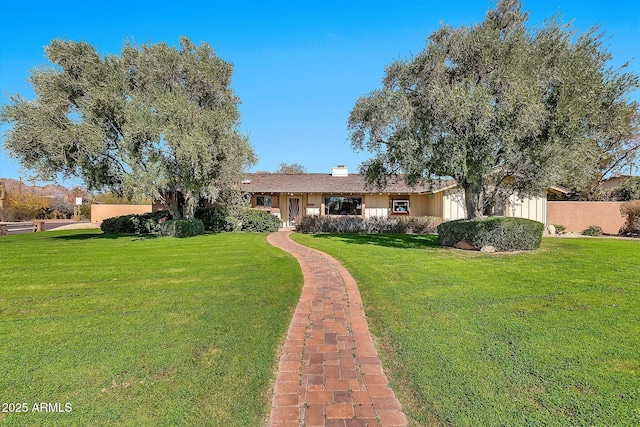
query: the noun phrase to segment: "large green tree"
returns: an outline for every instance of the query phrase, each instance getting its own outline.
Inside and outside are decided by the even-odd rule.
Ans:
[[[575,187],[590,183],[606,158],[628,140],[636,104],[627,100],[627,95],[638,86],[637,76],[608,68],[607,63],[611,56],[602,46],[603,34],[596,28],[580,34],[554,17],[538,28],[527,27],[527,16],[518,0],[500,0],[480,24],[455,28],[444,26],[429,36],[425,49],[409,60],[396,61],[387,66],[382,88],[358,99],[349,117],[350,140],[354,149],[374,151],[375,156],[360,167],[370,183],[384,184],[387,176],[402,173],[409,184],[444,176],[454,177],[464,191],[467,216],[471,218],[485,214],[515,192],[532,195],[539,193],[548,185],[562,183]]]
[[[101,56],[88,43],[54,40],[45,50],[52,67],[33,69],[30,81],[37,97],[31,101],[15,95],[0,111],[0,120],[12,124],[7,132],[4,148],[26,168],[34,170],[39,180],[54,180],[59,175],[80,177],[90,190],[109,190],[120,196],[138,198],[153,197],[163,199],[166,189],[179,190],[184,198],[184,207],[181,213],[170,202],[174,215],[191,218],[201,198],[214,202],[222,191],[231,187],[241,180],[242,170],[255,162],[255,156],[247,138],[239,132],[239,100],[231,88],[232,65],[219,58],[208,44],[196,45],[182,37],[179,50],[164,44],[125,45],[120,55]]]

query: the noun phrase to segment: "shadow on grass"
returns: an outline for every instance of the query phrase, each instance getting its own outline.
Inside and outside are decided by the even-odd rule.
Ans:
[[[437,235],[422,235],[400,234],[316,234],[311,237],[322,239],[330,239],[339,240],[350,244],[373,245],[406,249],[424,249],[428,248],[433,249],[440,248]]]
[[[54,236],[53,239],[72,240],[80,240],[103,239],[107,239],[111,240],[116,239],[129,237],[133,240],[139,240],[154,239],[158,237],[155,235],[147,235],[125,234],[105,234],[101,232],[96,232],[92,233],[87,233],[77,234],[58,236]]]

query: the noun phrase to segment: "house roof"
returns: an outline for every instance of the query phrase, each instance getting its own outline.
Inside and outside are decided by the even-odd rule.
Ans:
[[[346,176],[332,176],[332,174],[313,173],[297,174],[254,173],[247,175],[241,186],[242,190],[253,193],[328,193],[339,194],[357,193],[361,194],[382,193],[427,193],[436,192],[455,187],[457,183],[452,179],[436,180],[432,183],[419,184],[414,187],[408,186],[401,177],[389,178],[384,189],[366,185],[365,177],[360,174],[350,174]]]
[[[570,190],[567,188],[557,185],[555,186],[549,186],[546,190],[550,193],[562,194],[566,194],[570,193]]]

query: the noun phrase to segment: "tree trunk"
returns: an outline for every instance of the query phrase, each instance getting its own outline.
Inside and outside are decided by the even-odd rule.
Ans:
[[[474,189],[472,185],[468,184],[463,184],[464,193],[465,197],[465,204],[467,219],[471,219],[484,216],[482,214],[483,205],[482,196],[482,192]]]
[[[173,192],[161,192],[156,198],[162,203],[169,212],[171,216],[171,218],[176,219],[181,219],[181,214],[178,201],[178,197],[177,193]]]
[[[195,215],[195,209],[198,202],[198,199],[191,191],[187,191],[184,195],[183,219],[194,219]]]

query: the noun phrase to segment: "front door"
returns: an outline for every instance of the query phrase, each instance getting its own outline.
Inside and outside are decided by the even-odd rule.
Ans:
[[[299,219],[300,215],[300,198],[294,197],[288,199],[288,218],[287,225],[290,227],[294,227]]]

